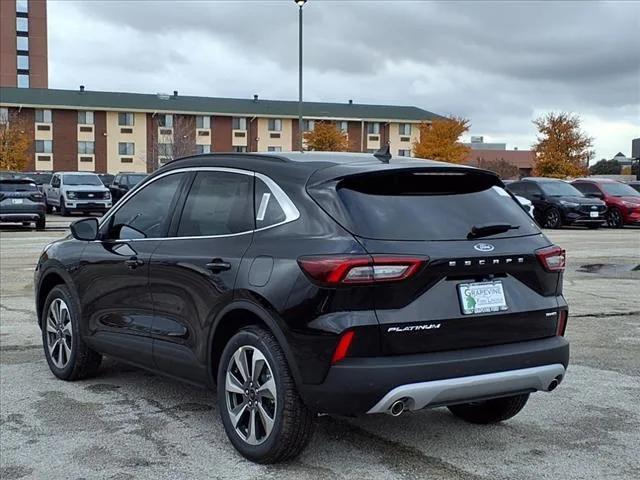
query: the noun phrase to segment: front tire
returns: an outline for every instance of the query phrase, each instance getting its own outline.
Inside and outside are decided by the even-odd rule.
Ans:
[[[65,204],[64,198],[61,197],[60,200],[59,205],[59,212],[61,216],[65,217],[69,215],[69,212]]]
[[[561,227],[562,223],[560,211],[556,207],[551,207],[545,212],[544,216],[543,227],[548,228],[556,229]]]
[[[47,296],[42,313],[42,337],[45,356],[50,369],[55,376],[63,380],[71,381],[93,376],[97,371],[102,359],[101,355],[89,348],[81,338],[79,324],[79,309],[78,302],[66,286],[55,286]]]
[[[514,396],[500,398],[479,402],[449,406],[448,408],[453,415],[468,422],[476,424],[488,424],[497,423],[512,418],[522,410],[526,404],[530,394],[523,394]]]
[[[224,428],[232,444],[245,457],[257,463],[269,464],[291,459],[299,455],[309,442],[313,432],[315,416],[304,404],[298,393],[282,349],[273,335],[262,327],[250,326],[239,330],[228,342],[220,359],[217,380],[218,403]]]

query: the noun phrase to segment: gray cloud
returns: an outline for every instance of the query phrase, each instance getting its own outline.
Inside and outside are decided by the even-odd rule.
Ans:
[[[471,118],[473,132],[505,140],[525,149],[536,137],[530,120],[547,110],[568,110],[590,117],[592,126],[620,124],[624,129],[606,128],[607,138],[596,136],[598,155],[611,155],[613,150],[628,150],[630,135],[640,136],[640,4],[632,2],[508,2],[332,1],[310,0],[305,7],[305,98],[317,100],[412,104],[440,113],[461,115]],[[137,91],[182,91],[186,94],[238,96],[247,97],[255,93],[271,98],[295,99],[297,92],[297,9],[291,0],[276,1],[180,2],[124,1],[51,2],[49,27],[52,85],[73,88],[81,80],[92,88]],[[621,131],[614,139],[610,131]]]

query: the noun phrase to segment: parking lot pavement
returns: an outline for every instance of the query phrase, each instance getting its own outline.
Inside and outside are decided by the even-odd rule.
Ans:
[[[567,334],[572,343],[572,360],[565,382],[551,394],[535,393],[524,411],[509,422],[493,426],[471,426],[450,416],[444,408],[405,414],[397,418],[381,415],[352,418],[321,417],[310,447],[294,462],[276,466],[258,466],[242,459],[228,443],[219,419],[214,393],[107,360],[97,378],[71,383],[55,380],[44,360],[32,299],[32,271],[39,251],[47,243],[63,235],[61,226],[43,233],[0,227],[0,478],[93,479],[291,478],[450,479],[640,479],[640,309],[639,298],[640,272],[631,270],[640,263],[640,229],[590,231],[578,229],[546,232],[556,242],[567,249],[568,257],[565,291],[571,310]]]

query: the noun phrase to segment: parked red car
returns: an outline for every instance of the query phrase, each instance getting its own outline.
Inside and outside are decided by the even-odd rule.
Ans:
[[[627,184],[617,181],[609,179],[583,178],[574,180],[572,184],[586,196],[602,199],[608,207],[607,222],[610,227],[616,228],[620,228],[627,224],[640,224],[640,193]]]

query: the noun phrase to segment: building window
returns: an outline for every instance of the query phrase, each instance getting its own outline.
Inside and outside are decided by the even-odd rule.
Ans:
[[[247,147],[245,146],[234,146],[233,148],[233,152],[238,153],[246,153],[247,151]]]
[[[119,142],[118,147],[119,155],[134,155],[135,151],[135,144],[131,142]]]
[[[197,116],[196,119],[196,128],[201,129],[210,129],[210,117],[208,116]]]
[[[269,119],[268,122],[268,130],[271,131],[278,131],[276,132],[282,131],[282,120],[280,119]]]
[[[51,123],[52,121],[52,114],[51,110],[45,110],[37,109],[35,112],[35,119],[36,123]]]
[[[343,133],[347,133],[348,131],[348,122],[346,121],[338,121],[337,124],[338,129]]]
[[[17,17],[16,20],[16,31],[19,32],[23,32],[25,33],[29,31],[28,28],[28,18],[21,17]]]
[[[94,123],[94,112],[92,111],[79,111],[78,114],[78,124],[85,125],[93,125]]]
[[[206,154],[210,153],[210,150],[211,146],[209,145],[196,145],[196,153],[199,154]]]
[[[17,77],[17,87],[20,88],[29,88],[30,83],[29,80],[29,75],[27,74],[18,74]]]
[[[17,36],[16,39],[16,47],[17,51],[28,51],[29,47],[29,41],[28,37],[22,36]]]
[[[161,157],[171,157],[173,153],[173,144],[171,143],[158,143],[158,156]]]
[[[399,156],[406,157],[412,156],[411,155],[411,151],[407,149],[400,149],[399,152]]]
[[[26,0],[17,0],[16,3],[16,13],[28,13],[28,1]]]
[[[380,133],[380,123],[378,122],[370,122],[372,123],[368,123],[368,134],[372,135],[370,134],[376,135]]]
[[[268,148],[268,152],[282,152],[282,147],[280,146],[269,146]]]
[[[232,128],[235,130],[246,130],[247,128],[247,121],[246,117],[233,117],[232,124]]]
[[[314,130],[315,122],[314,120],[303,120],[303,131],[307,132],[312,131]]]
[[[36,153],[52,153],[52,141],[50,140],[36,140],[35,143],[35,149]]]
[[[173,124],[173,116],[170,114],[160,114],[162,115],[158,115],[158,123],[159,127],[172,128]]]
[[[29,57],[26,55],[19,55],[15,58],[17,58],[18,70],[29,70]]]
[[[0,124],[5,124],[9,123],[9,113],[8,108],[2,107],[0,109]]]
[[[121,126],[133,126],[134,124],[134,114],[130,112],[120,112],[118,115],[118,124]]]
[[[92,141],[79,141],[78,144],[78,153],[81,154],[91,155],[94,154],[94,142]]]
[[[403,123],[399,124],[399,135],[406,136],[410,136],[411,134],[411,124],[407,123]]]

